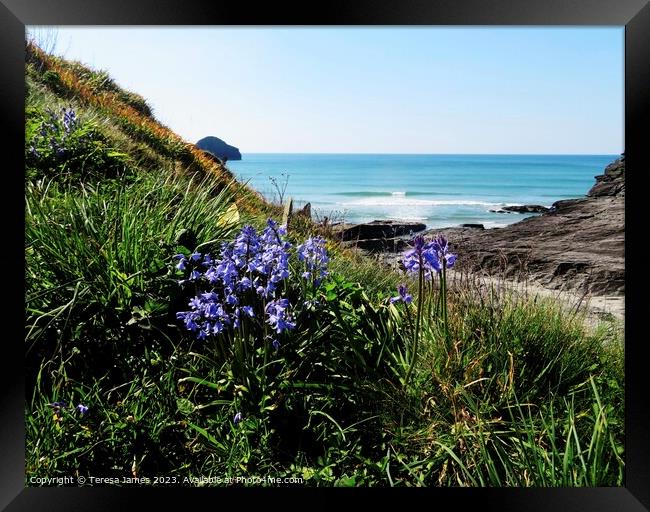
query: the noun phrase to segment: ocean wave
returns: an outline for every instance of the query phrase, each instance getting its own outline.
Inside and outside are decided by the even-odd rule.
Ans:
[[[396,215],[394,216],[388,215],[384,217],[388,220],[409,221],[423,221],[428,220],[430,219],[426,216],[420,216],[400,215]]]
[[[514,206],[519,205],[500,202],[490,202],[475,200],[448,199],[444,200],[422,199],[416,199],[405,196],[394,195],[389,197],[370,197],[348,202],[339,202],[338,204],[342,206],[352,207],[359,206],[386,207],[417,206],[474,206],[493,207]]]
[[[405,191],[357,191],[335,192],[329,192],[328,195],[331,195],[347,197],[358,197],[362,198],[369,197],[392,197],[396,196],[400,197],[407,196],[421,196],[444,195],[434,192],[410,191]]]

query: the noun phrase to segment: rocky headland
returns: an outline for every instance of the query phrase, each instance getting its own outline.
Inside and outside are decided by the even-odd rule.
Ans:
[[[218,138],[213,136],[209,136],[201,139],[195,144],[198,148],[211,154],[219,159],[223,162],[230,160],[241,160],[241,154],[238,148],[230,145]]]

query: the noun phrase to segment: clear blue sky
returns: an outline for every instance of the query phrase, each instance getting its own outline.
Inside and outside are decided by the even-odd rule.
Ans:
[[[144,96],[153,107],[157,118],[192,143],[207,135],[215,135],[240,148],[244,152],[485,153],[618,154],[624,151],[624,27],[516,27],[456,27],[257,28],[245,27],[57,27],[55,53],[108,71],[119,84]]]

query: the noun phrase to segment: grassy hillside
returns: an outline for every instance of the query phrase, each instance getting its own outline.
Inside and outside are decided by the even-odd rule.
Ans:
[[[25,299],[26,401],[26,484],[46,484],[33,478],[64,476],[139,478],[138,485],[155,484],[154,477],[167,476],[166,485],[222,485],[226,484],[277,485],[269,477],[312,485],[574,486],[623,484],[623,341],[608,325],[588,332],[580,315],[561,310],[549,301],[520,298],[479,284],[469,276],[460,286],[447,291],[445,274],[454,262],[442,245],[425,244],[407,262],[408,274],[398,275],[361,256],[343,251],[305,218],[293,217],[287,233],[280,225],[283,211],[234,179],[228,169],[157,122],[145,99],[121,88],[105,73],[47,54],[29,42],[26,67],[26,295]]]

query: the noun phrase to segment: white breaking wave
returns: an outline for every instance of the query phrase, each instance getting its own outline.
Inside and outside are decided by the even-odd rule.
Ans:
[[[411,221],[421,221],[428,220],[428,217],[424,216],[418,216],[400,215],[396,215],[392,216],[387,214],[386,218],[390,220]]]
[[[358,206],[449,206],[471,206],[500,207],[507,206],[507,203],[498,203],[473,200],[434,200],[407,198],[404,196],[395,195],[395,192],[392,197],[370,197],[348,202],[339,202],[338,205],[351,207]]]
[[[395,191],[390,194],[393,196],[403,197],[406,196],[406,192],[404,191]]]

